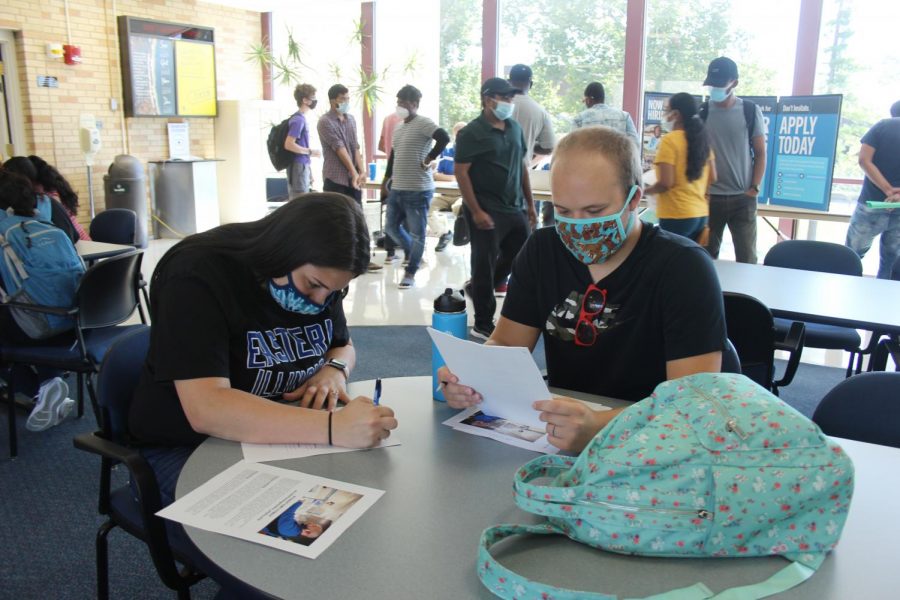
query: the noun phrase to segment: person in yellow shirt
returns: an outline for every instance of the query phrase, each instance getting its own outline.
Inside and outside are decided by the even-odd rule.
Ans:
[[[716,179],[714,156],[703,121],[699,118],[697,103],[691,94],[679,93],[668,99],[663,116],[664,121],[672,130],[661,139],[654,163],[657,179],[656,183],[644,190],[645,195],[658,194],[657,212],[660,228],[687,237],[703,245],[706,241],[701,238],[708,233],[707,223],[709,212],[708,188]]]

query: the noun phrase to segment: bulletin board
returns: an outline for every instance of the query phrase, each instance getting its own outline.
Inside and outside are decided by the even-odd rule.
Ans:
[[[129,117],[157,117],[161,116],[216,117],[216,82],[214,30],[210,28],[119,16],[118,23],[120,42],[125,114]]]

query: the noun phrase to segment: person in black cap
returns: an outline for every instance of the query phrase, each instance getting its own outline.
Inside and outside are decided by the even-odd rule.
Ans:
[[[528,94],[533,84],[533,77],[531,67],[523,64],[516,64],[510,69],[509,78],[510,84],[522,92],[513,99],[513,117],[523,129],[526,143],[526,162],[529,166],[539,161],[540,157],[551,154],[556,143],[551,120],[547,111]],[[547,226],[553,223],[553,216],[552,203],[544,202],[542,206],[542,225]]]
[[[738,84],[738,68],[734,61],[726,57],[719,57],[710,62],[704,85],[709,87],[709,100],[700,107],[699,116],[705,120],[715,156],[715,165],[718,179],[710,188],[709,226],[710,230],[708,250],[714,258],[718,258],[724,229],[727,224],[734,243],[736,261],[756,264],[757,218],[758,196],[766,165],[766,153],[764,121],[759,107],[736,96],[734,90]]]
[[[489,78],[481,87],[482,114],[459,131],[456,142],[455,174],[464,203],[463,213],[469,225],[471,248],[471,282],[466,287],[474,305],[475,322],[471,335],[486,340],[493,331],[496,306],[494,287],[507,280],[513,260],[536,223],[536,214],[525,162],[526,144],[521,126],[513,119],[513,98],[522,92],[503,78]]]

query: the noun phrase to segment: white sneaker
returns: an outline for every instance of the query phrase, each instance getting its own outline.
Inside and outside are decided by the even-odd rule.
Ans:
[[[69,414],[75,404],[73,400],[67,398],[68,388],[65,382],[60,377],[56,377],[42,384],[39,390],[37,402],[26,422],[26,429],[36,432],[43,431],[57,424]]]

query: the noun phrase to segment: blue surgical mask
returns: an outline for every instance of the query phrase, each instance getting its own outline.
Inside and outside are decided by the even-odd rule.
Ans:
[[[725,101],[729,97],[730,93],[727,87],[714,87],[710,86],[709,89],[710,100],[714,102],[720,103]]]
[[[607,260],[619,250],[624,243],[635,219],[629,209],[629,204],[637,190],[639,186],[633,184],[621,210],[615,214],[595,218],[581,219],[572,219],[555,214],[557,232],[566,248],[581,262],[587,265],[600,264]],[[622,217],[629,210],[628,221],[623,224]]]
[[[337,107],[338,112],[345,114],[349,112],[350,108],[350,103],[349,101],[345,101],[345,102],[338,104]]]
[[[309,315],[314,315],[319,314],[325,310],[332,301],[334,297],[334,293],[330,294],[325,303],[321,304],[316,303],[308,296],[302,292],[295,286],[291,274],[288,274],[288,282],[284,285],[279,286],[270,280],[268,286],[270,293],[275,301],[285,310],[292,312]]]
[[[492,109],[495,117],[501,120],[505,120],[511,118],[513,113],[514,105],[510,102],[498,101],[495,107]]]

